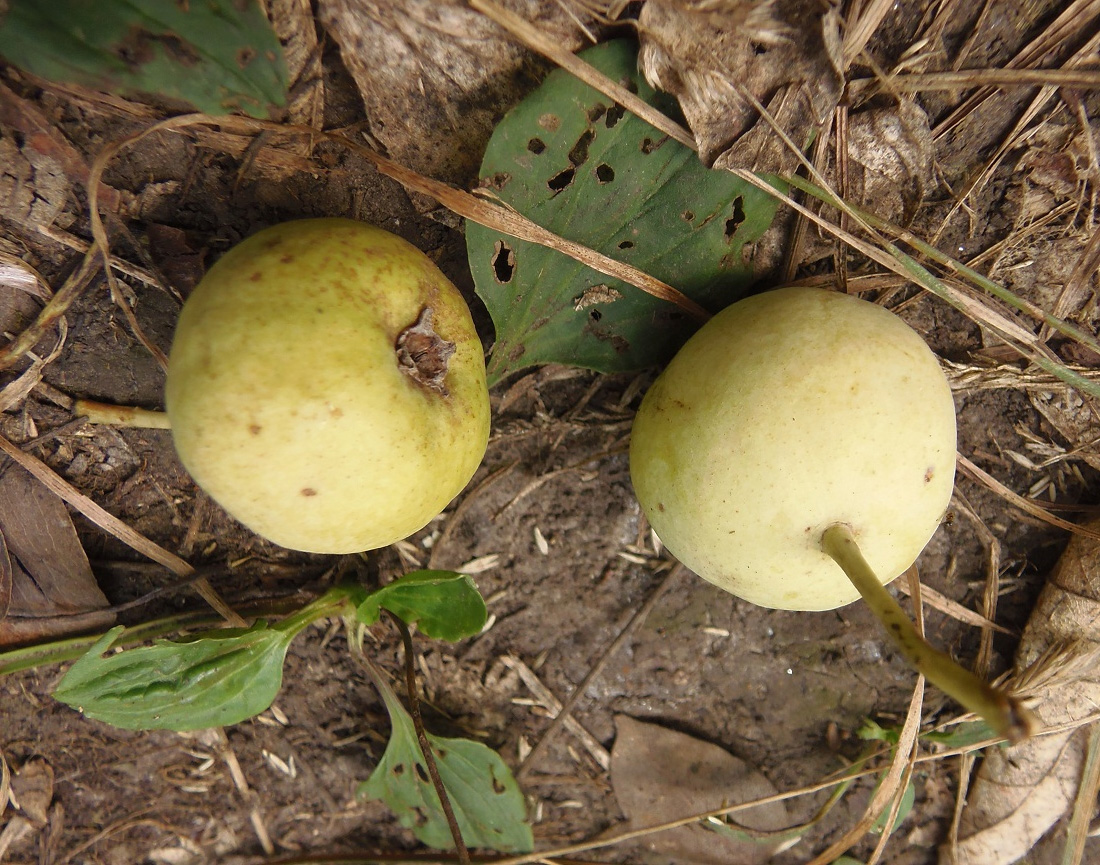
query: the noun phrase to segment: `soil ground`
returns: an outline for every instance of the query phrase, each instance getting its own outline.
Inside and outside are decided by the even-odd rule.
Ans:
[[[317,591],[338,568],[378,582],[415,567],[473,568],[493,621],[483,635],[457,645],[417,640],[430,728],[478,738],[498,750],[515,769],[549,722],[506,658],[523,660],[561,701],[571,695],[645,600],[671,579],[659,601],[576,704],[575,717],[604,747],[612,747],[617,714],[658,723],[719,745],[756,768],[780,791],[812,785],[859,752],[855,733],[869,716],[885,727],[901,725],[915,680],[861,604],[822,614],[770,611],[742,602],[687,573],[670,577],[670,559],[656,550],[631,489],[625,450],[632,414],[655,372],[616,376],[549,367],[505,382],[493,391],[493,433],[485,461],[467,491],[446,513],[402,546],[342,561],[287,552],[248,533],[203,496],[185,474],[164,431],[81,426],[41,388],[0,419],[0,431],[27,449],[136,530],[197,565],[210,565],[213,585],[234,605]],[[367,677],[351,660],[338,625],[326,621],[292,644],[276,709],[225,731],[225,739],[169,733],[130,733],[88,720],[49,697],[65,668],[51,665],[0,679],[0,749],[11,767],[42,757],[56,777],[49,822],[7,853],[11,862],[181,863],[262,861],[266,846],[283,855],[417,849],[384,806],[354,796],[381,756],[389,721]],[[106,181],[136,196],[131,227],[141,238],[154,222],[186,231],[183,262],[208,261],[261,226],[303,216],[346,215],[393,230],[427,252],[467,295],[488,347],[492,325],[473,293],[460,231],[420,214],[404,191],[353,155],[323,148],[317,173],[271,178],[181,135],[160,135],[112,163]],[[965,502],[1002,543],[999,623],[1018,632],[1067,536],[1022,514],[983,486],[960,476],[959,497],[919,563],[923,583],[964,606],[980,610],[989,552],[959,502]],[[66,314],[69,340],[45,373],[45,384],[70,396],[156,408],[162,403],[163,373],[123,318],[100,277]],[[564,730],[522,775],[540,845],[591,839],[623,821],[608,773]],[[959,450],[1024,495],[1044,474],[1009,458],[1037,440],[1072,447],[1034,408],[1026,393],[1006,387],[958,394]],[[953,759],[921,764],[913,811],[886,848],[884,862],[932,864],[954,812],[959,764]],[[121,604],[173,579],[116,539],[75,517],[99,584],[112,603]],[[140,125],[9,76],[8,84],[35,102],[86,157]],[[987,348],[977,325],[937,301],[914,293],[897,308],[942,356],[963,361]],[[1011,166],[1005,166],[977,200],[975,221],[957,220],[942,247],[984,249],[1010,230]],[[862,783],[777,863],[801,863],[856,821],[872,787]],[[162,350],[169,345],[179,301],[157,289],[134,282],[139,325]],[[10,224],[7,229],[55,287],[77,259],[73,251]],[[963,660],[976,657],[978,630],[931,609],[926,626],[931,640]],[[330,127],[357,122],[359,108],[335,50],[326,53]],[[1059,503],[1095,502],[1100,483],[1086,463],[1056,476]],[[373,630],[375,660],[399,681],[402,655],[398,634],[382,624]],[[960,178],[989,155],[956,142],[940,154],[945,175]],[[183,590],[120,618],[128,623],[202,605]],[[586,855],[611,861],[663,861],[637,843]],[[954,708],[930,691],[924,711],[927,720],[951,718]],[[1007,668],[1016,641],[996,638],[992,673]],[[941,189],[922,218],[931,226],[951,203]],[[791,817],[808,817],[822,800],[821,793],[791,804]],[[79,202],[69,202],[73,234],[88,236]],[[1061,848],[1053,841],[1032,851],[1033,863],[1052,861]],[[121,233],[111,229],[116,254],[139,261]],[[1026,253],[1042,261],[1054,245],[1040,237]],[[876,842],[873,836],[853,852],[865,855]]]

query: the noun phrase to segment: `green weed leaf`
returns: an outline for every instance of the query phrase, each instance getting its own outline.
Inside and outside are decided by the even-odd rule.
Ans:
[[[283,660],[296,630],[275,628],[260,622],[249,629],[229,629],[210,632],[185,641],[158,640],[152,645],[105,655],[125,629],[119,626],[106,633],[84,656],[73,664],[53,694],[56,698],[91,718],[129,729],[167,729],[181,731],[234,724],[262,712],[271,705],[281,687]]]
[[[439,772],[467,846],[503,852],[529,852],[534,846],[531,828],[527,822],[524,798],[507,766],[496,753],[481,743],[463,739],[438,737],[428,734]],[[389,742],[381,760],[368,780],[359,785],[357,795],[383,801],[420,842],[437,849],[453,849],[454,843],[439,798],[427,772],[412,720],[391,689],[379,682],[379,687],[390,716],[392,729]]]
[[[896,831],[912,810],[915,800],[915,788],[911,780],[903,792],[900,806],[890,832]],[[876,834],[882,834],[892,806],[889,803],[872,826],[870,831]],[[874,789],[877,790],[881,779]]]
[[[151,93],[186,101],[208,114],[241,112],[260,117],[267,117],[273,107],[285,104],[287,77],[281,46],[260,6],[255,0],[205,0],[188,4],[161,0],[129,0],[125,3],[78,0],[8,0],[0,26],[0,53],[7,61],[48,80],[80,84],[100,90],[129,94]]]
[[[921,735],[922,740],[936,743],[950,750],[971,748],[981,743],[999,738],[986,721],[982,720],[976,720],[960,724],[947,731],[932,731]]]
[[[421,632],[429,637],[451,641],[458,641],[480,633],[487,619],[486,606],[472,579],[467,575],[449,571],[423,570],[409,573],[369,595],[357,608],[357,619],[367,625],[377,622],[382,608],[390,611],[409,624],[416,622]]]
[[[671,285],[714,312],[745,295],[754,274],[748,256],[752,245],[769,226],[777,209],[774,198],[724,171],[704,168],[695,153],[618,106],[565,71],[558,70],[499,123],[490,140],[481,169],[482,184],[516,210],[559,235],[638,268]],[[636,369],[666,361],[699,325],[672,305],[590,269],[562,254],[474,224],[467,224],[467,246],[476,289],[492,316],[497,338],[487,367],[491,384],[517,369],[548,362],[565,363],[606,372]],[[669,107],[638,73],[635,45],[626,39],[598,45],[582,53],[584,59],[652,104]]]

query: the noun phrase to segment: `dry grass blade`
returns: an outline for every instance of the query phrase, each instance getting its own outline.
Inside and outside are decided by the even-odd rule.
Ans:
[[[861,54],[885,18],[896,6],[895,0],[871,0],[860,12],[855,21],[850,21],[844,35],[843,50],[843,61],[846,68]]]
[[[47,465],[36,458],[24,452],[4,437],[0,436],[0,450],[33,475],[46,487],[91,521],[150,559],[166,567],[179,576],[190,577],[194,570],[190,564],[146,538],[103,508],[58,475]],[[193,583],[197,592],[229,623],[238,627],[247,626],[247,622],[227,605],[204,577]]]
[[[1006,364],[987,366],[954,362],[941,358],[941,363],[953,391],[963,393],[971,391],[994,389],[1016,389],[1028,391],[1048,391],[1068,387],[1064,380],[1050,373],[1031,369],[1021,369],[1017,366]],[[1100,384],[1100,372],[1094,369],[1069,365],[1072,371],[1084,378]]]
[[[1043,33],[1026,46],[1005,64],[1006,69],[1016,70],[1036,65],[1046,55],[1058,46],[1071,40],[1079,33],[1086,32],[1100,12],[1100,0],[1073,0],[1046,29]],[[940,138],[959,124],[996,91],[990,87],[983,87],[960,104],[933,129],[933,138]]]
[[[6,810],[10,800],[10,770],[2,749],[0,749],[0,817],[2,817]]]
[[[12,287],[45,301],[49,300],[53,295],[53,291],[47,280],[32,266],[15,255],[0,251],[0,284]]]
[[[516,780],[522,780],[533,768],[549,744],[570,718],[578,702],[602,673],[606,666],[615,655],[628,641],[656,606],[657,602],[677,583],[687,570],[678,562],[660,584],[631,616],[629,620],[592,666],[581,683],[577,685],[562,704],[561,709],[516,772]]]
[[[1050,100],[1057,92],[1057,86],[1044,84],[994,153],[987,161],[981,170],[972,177],[963,190],[956,195],[956,202],[944,217],[939,230],[931,237],[934,243],[945,230],[956,212],[962,209],[970,195],[985,185],[997,167],[1009,152],[1021,144],[1029,135],[1029,127],[1033,120],[1038,117]],[[1066,62],[1071,65],[1075,65],[1090,62],[1100,44],[1100,33],[1092,38]]]
[[[470,6],[492,20],[525,46],[542,55],[650,124],[692,150],[697,148],[694,136],[687,130],[622,86],[594,68],[588,63],[549,38],[529,22],[492,0],[469,0]]]
[[[1084,860],[1084,850],[1100,786],[1100,725],[1094,725],[1089,734],[1086,761],[1067,832],[1067,839],[1061,865],[1080,865]]]
[[[512,655],[505,655],[500,659],[506,667],[515,671],[528,689],[553,719],[562,712],[563,706],[553,693],[523,661]],[[565,726],[569,733],[578,739],[584,748],[601,768],[606,772],[610,767],[610,754],[574,717],[569,717],[565,722]]]
[[[138,407],[109,404],[87,399],[76,399],[73,405],[73,413],[75,417],[81,417],[91,424],[100,425],[112,425],[132,428],[171,429],[171,425],[166,412]]]
[[[33,359],[31,366],[17,378],[0,389],[0,412],[6,412],[21,404],[29,394],[42,380],[45,368],[49,364],[59,356],[67,338],[68,332],[68,326],[64,318],[59,318],[58,323],[58,338],[50,353],[44,357],[37,357],[32,355]]]
[[[790,183],[817,198],[852,214],[872,229],[912,247],[948,272],[956,275],[1054,331],[1073,339],[1100,354],[1100,342],[1096,336],[1020,297],[973,268],[955,260],[913,233],[883,220],[864,210],[847,205],[829,190],[813,186],[798,178],[792,178]],[[990,326],[998,329],[1039,351],[1043,340],[1015,323],[1007,324],[1005,317],[982,306],[976,313],[989,319]],[[907,267],[906,272],[911,279],[924,287],[926,277],[934,278],[928,272],[918,273]],[[946,284],[958,288],[958,281],[942,280]],[[933,286],[932,293],[939,293]]]
[[[885,850],[886,845],[892,834],[892,830],[896,823],[903,804],[904,792],[912,782],[912,778],[915,764],[911,759],[906,765],[896,793],[883,823],[883,829],[873,852],[867,861],[866,865],[877,865]]]
[[[999,596],[1001,565],[1001,546],[999,540],[961,494],[957,492],[955,496],[960,512],[970,520],[987,552],[986,561],[986,578],[982,601],[983,613],[987,619],[995,619]],[[975,672],[984,677],[988,674],[993,655],[993,631],[983,629],[980,638],[979,650],[974,665]]]
[[[1052,514],[1046,509],[1031,500],[1017,494],[961,454],[957,454],[957,458],[959,467],[966,475],[983,484],[1014,506],[1046,523],[1075,534],[1100,540],[1100,532],[1062,519]]]
[[[941,298],[976,322],[989,328],[1007,345],[1031,362],[1087,394],[1100,397],[1100,385],[1072,369],[1052,356],[1049,350],[1030,332],[970,295],[969,288],[961,291],[959,284],[937,278],[917,261],[884,238],[878,237],[863,218],[864,214],[837,197],[834,193],[795,178],[784,178],[785,182],[809,192],[853,217],[877,238],[880,247],[865,241],[801,204],[747,169],[737,169],[732,173],[773,196],[826,231],[876,262]],[[1058,328],[1072,333],[1087,344],[1096,340],[1065,322],[1057,321]],[[1044,321],[1055,323],[1053,316],[1043,315]],[[956,263],[960,271],[968,270]],[[1001,294],[1010,294],[1000,289]]]
[[[97,270],[96,259],[97,249],[93,246],[85,256],[80,265],[66,280],[62,286],[45,305],[33,323],[26,328],[7,345],[0,349],[0,371],[7,369],[15,363],[36,345],[55,322],[63,316],[82,291],[89,285]]]
[[[978,69],[925,73],[897,73],[884,78],[861,78],[849,82],[849,92],[863,99],[878,89],[896,92],[912,93],[955,90],[976,87],[995,87],[1000,89],[1034,87],[1065,87],[1086,90],[1100,89],[1100,71],[1086,68],[1072,69]]]
[[[575,854],[610,847],[661,832],[730,815],[762,806],[794,799],[833,789],[859,779],[872,777],[879,773],[875,770],[845,773],[841,776],[792,790],[681,818],[676,820],[637,829],[614,833],[606,833],[595,839],[533,853],[494,859],[492,865],[529,865],[553,860],[557,861]]]
[[[55,225],[35,225],[31,227],[43,236],[69,249],[83,254],[89,251],[91,244],[84,240],[61,229]],[[150,286],[164,288],[160,279],[152,272],[123,259],[111,255],[110,259],[112,268],[117,271],[140,281]]]
[[[971,626],[1012,636],[1017,635],[1012,630],[1003,626],[943,595],[930,587],[922,585],[921,589],[923,601],[930,607],[958,621]],[[899,591],[903,594],[909,595],[910,591],[905,582],[899,580],[896,584]]]

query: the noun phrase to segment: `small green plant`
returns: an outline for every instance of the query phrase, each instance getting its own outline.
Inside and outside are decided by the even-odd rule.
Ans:
[[[278,622],[260,621],[248,628],[202,631],[175,640],[159,639],[148,645],[111,651],[114,646],[127,642],[129,630],[118,626],[102,636],[69,668],[53,695],[90,718],[128,729],[192,730],[239,723],[269,708],[281,688],[284,658],[292,641],[309,625],[324,618],[342,617],[347,625],[353,653],[360,659],[381,695],[391,720],[391,734],[385,753],[369,779],[359,786],[360,795],[384,801],[421,842],[442,849],[456,845],[456,831],[465,845],[507,852],[527,852],[534,847],[524,799],[507,765],[489,747],[471,740],[436,737],[421,728],[413,678],[407,676],[412,713],[406,710],[382,674],[362,652],[362,629],[377,622],[384,611],[394,618],[406,641],[406,662],[412,663],[412,646],[406,625],[414,623],[428,637],[456,641],[478,634],[486,623],[486,607],[471,577],[451,571],[414,571],[372,592],[357,585],[340,585]]]

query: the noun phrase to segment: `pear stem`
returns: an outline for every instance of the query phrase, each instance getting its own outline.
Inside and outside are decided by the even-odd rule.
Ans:
[[[76,417],[82,417],[89,423],[135,428],[170,429],[167,413],[133,406],[124,406],[109,404],[87,399],[78,399],[74,401],[73,412]]]
[[[821,538],[822,550],[840,566],[884,627],[899,651],[926,679],[969,711],[985,719],[996,733],[1012,743],[1021,741],[1034,733],[1038,725],[1035,718],[1018,699],[995,687],[957,663],[948,655],[934,648],[918,631],[899,605],[882,584],[862,554],[850,528],[839,523],[827,527]]]

